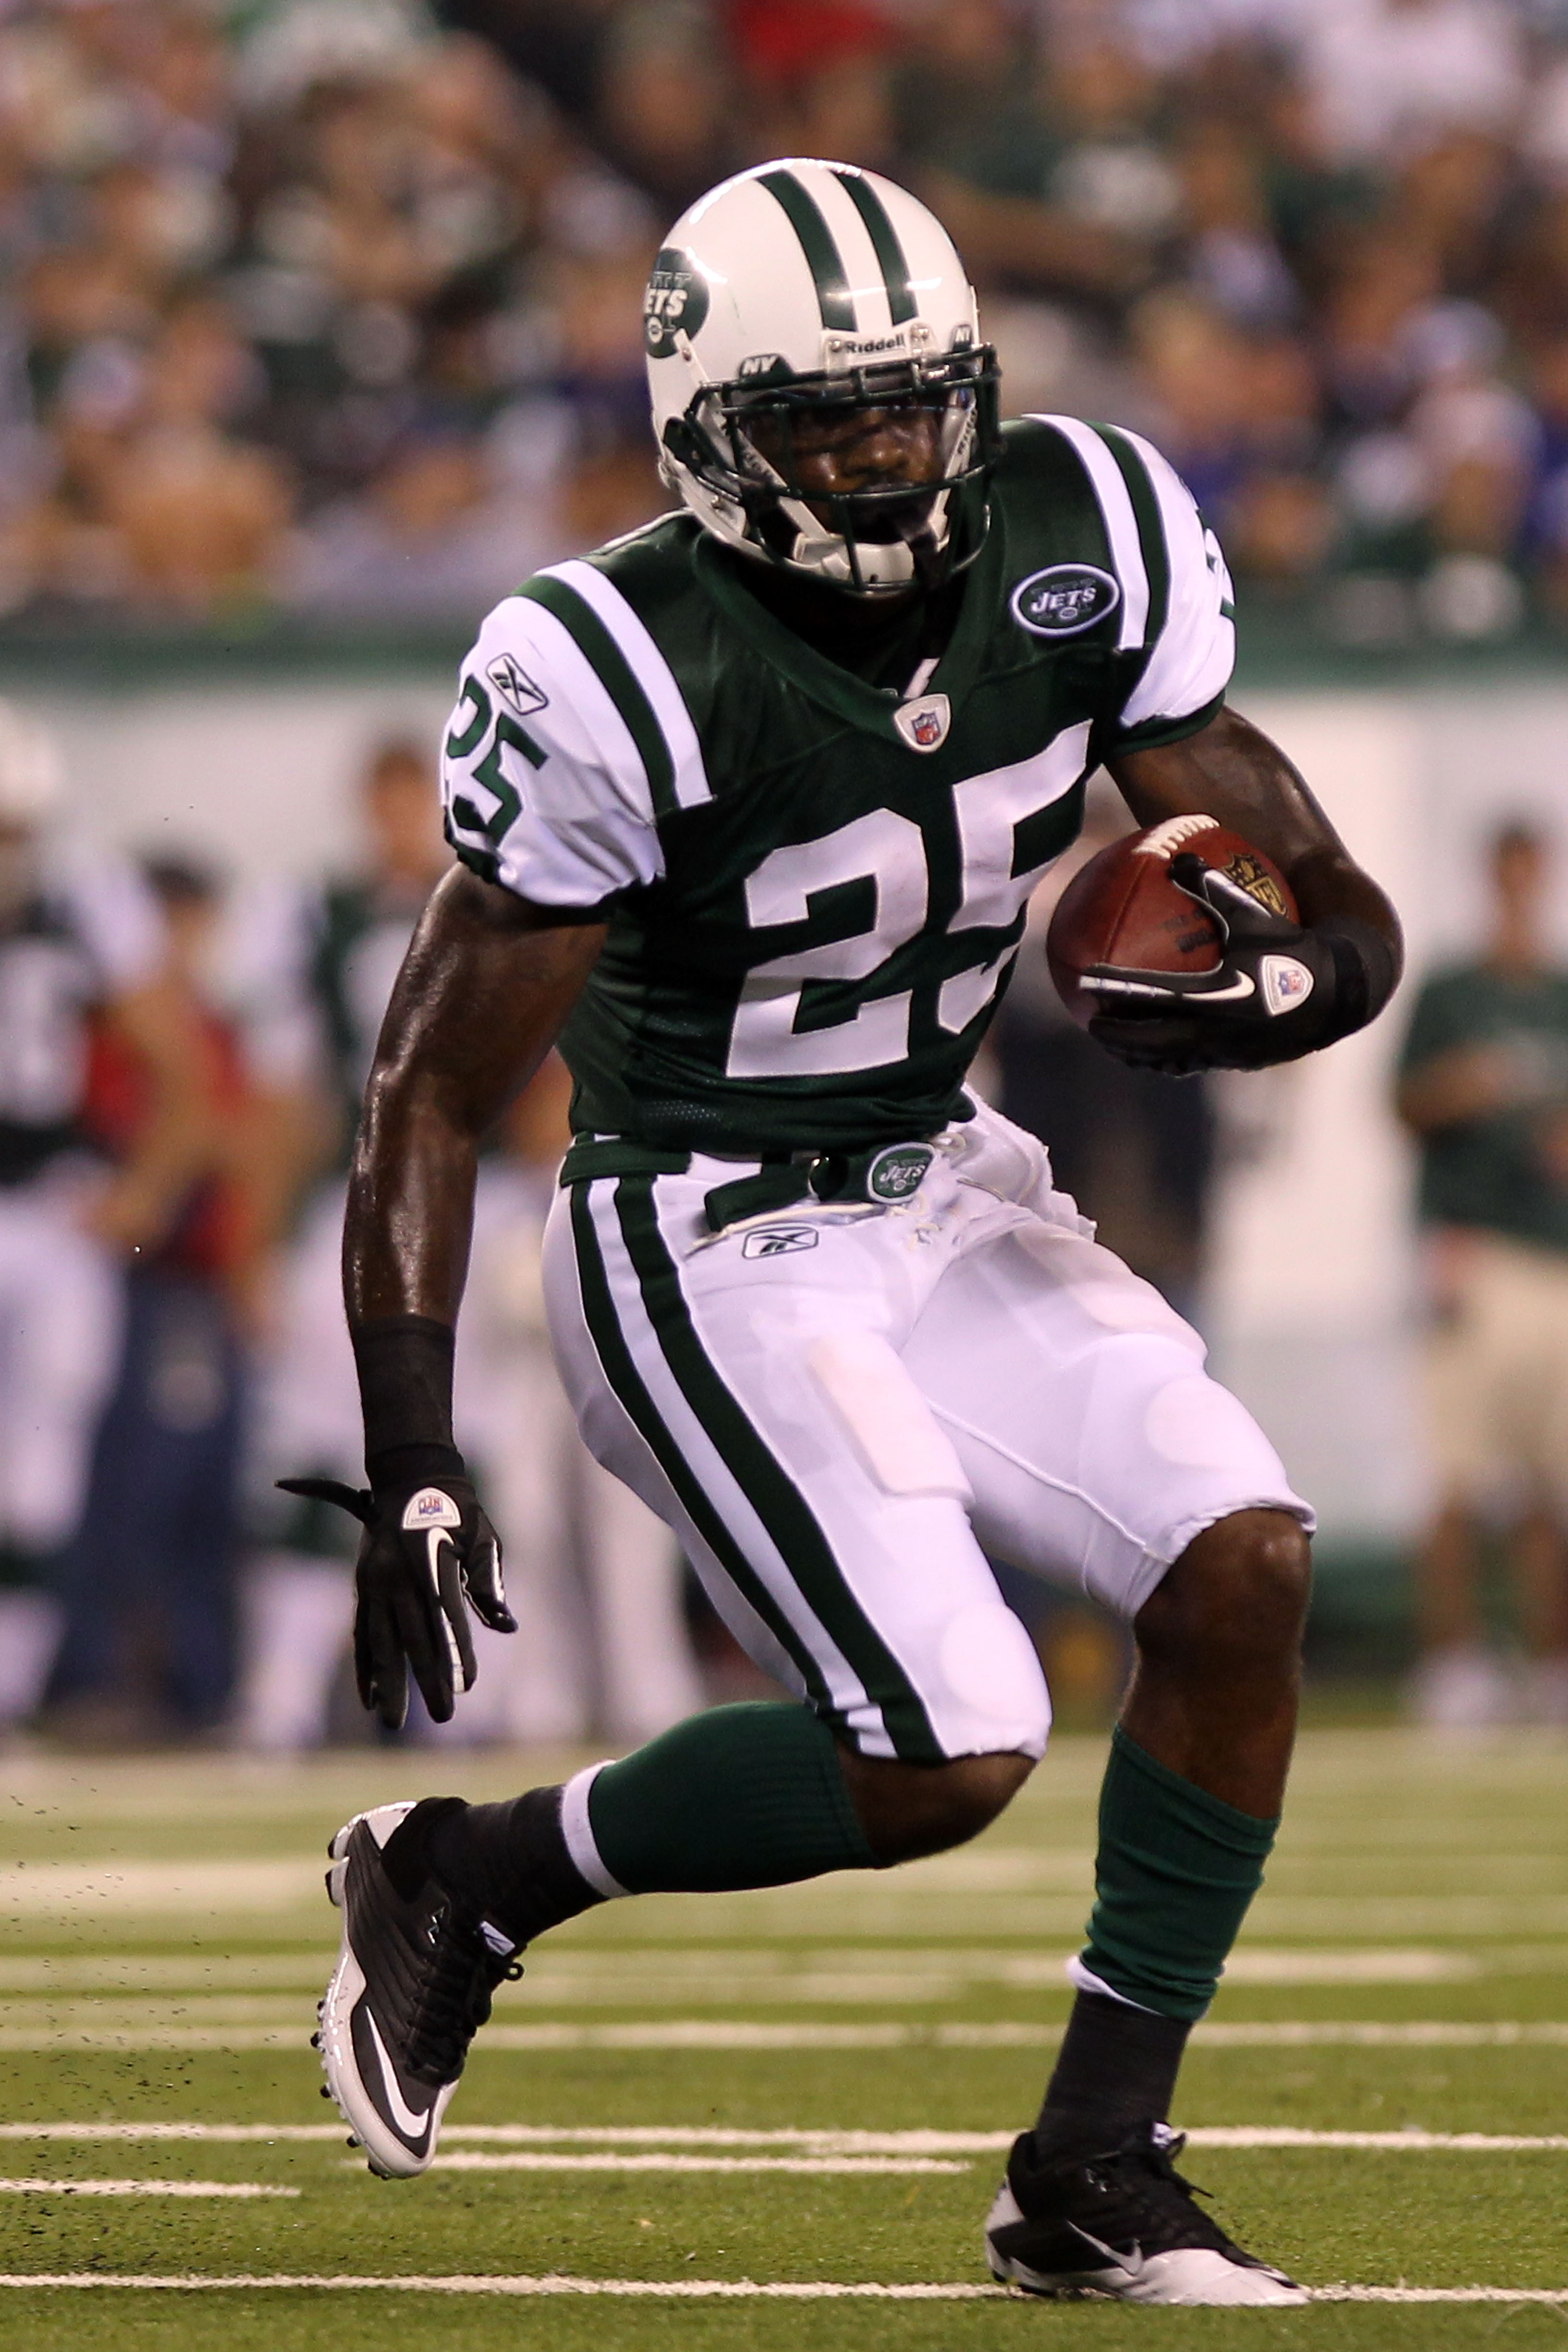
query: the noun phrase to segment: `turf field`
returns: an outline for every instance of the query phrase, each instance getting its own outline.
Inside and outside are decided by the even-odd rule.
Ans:
[[[503,1794],[541,1768],[354,1753],[298,1769],[211,1757],[147,1762],[0,1759],[0,2039],[7,2081],[0,2150],[0,2345],[20,2347],[745,2347],[937,2352],[1027,2345],[1373,2347],[1568,2345],[1568,1747],[1543,1735],[1443,1747],[1387,1730],[1322,1730],[1305,1738],[1281,1850],[1212,2021],[1194,2039],[1176,2120],[1194,2133],[1186,2165],[1244,2240],[1328,2293],[1308,2311],[1192,2315],[1029,2304],[988,2290],[978,2233],[1009,2133],[1030,2118],[1067,2000],[1060,1967],[1085,1915],[1100,1742],[1064,1738],[1014,1811],[978,1845],[880,1879],[836,1878],[799,1891],[610,1906],[542,1945],[476,2051],[437,2170],[417,2185],[371,2180],[317,2093],[311,2009],[335,1940],[320,1879],[321,1843],[349,1810],[431,1787]]]

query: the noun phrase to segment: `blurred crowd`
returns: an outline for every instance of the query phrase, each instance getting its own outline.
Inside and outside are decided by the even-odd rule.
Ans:
[[[281,1475],[363,1483],[363,1435],[339,1273],[348,1147],[385,1003],[426,896],[447,865],[429,745],[399,738],[372,747],[359,787],[362,855],[354,867],[307,887],[273,881],[241,889],[184,860],[132,861],[85,844],[73,833],[53,744],[34,720],[0,704],[0,1732],[37,1721],[55,1737],[98,1746],[196,1736],[282,1752],[367,1734],[348,1669],[357,1522],[342,1510],[280,1494]],[[481,1680],[445,1736],[416,1709],[415,1736],[532,1742],[644,1739],[693,1710],[736,1669],[711,1618],[693,1640],[678,1551],[665,1528],[586,1454],[554,1373],[543,1317],[539,1252],[566,1132],[568,1080],[552,1059],[486,1147],[478,1186],[470,1297],[458,1350],[454,1423],[503,1540],[515,1636],[478,1633]],[[720,1652],[705,1681],[697,1653]]]
[[[1146,429],[1188,475],[1256,611],[1272,599],[1354,645],[1508,636],[1532,614],[1568,618],[1568,8],[1563,0],[9,0],[0,27],[0,610],[32,620],[230,624],[276,609],[352,623],[465,623],[534,566],[634,524],[659,507],[637,339],[642,278],[669,219],[722,173],[773,152],[820,152],[884,170],[918,189],[951,225],[978,282],[1015,407],[1061,406]]]

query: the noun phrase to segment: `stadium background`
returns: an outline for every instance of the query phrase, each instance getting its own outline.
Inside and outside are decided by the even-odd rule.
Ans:
[[[668,219],[723,170],[771,152],[827,152],[890,170],[949,217],[975,270],[1015,407],[1062,405],[1146,429],[1193,479],[1237,572],[1241,705],[1289,749],[1408,919],[1415,974],[1479,939],[1486,836],[1520,813],[1560,834],[1568,688],[1568,6],[1543,0],[0,0],[0,688],[56,733],[75,829],[137,855],[205,861],[240,894],[354,867],[366,755],[406,732],[433,746],[476,614],[526,572],[655,509],[637,323],[642,275]],[[1062,1967],[1087,1912],[1104,1729],[1066,1729],[1021,1802],[974,1848],[869,1880],[607,1906],[548,1939],[478,2047],[437,2173],[409,2195],[368,2182],[315,2097],[310,2011],[333,1948],[319,1846],[351,1810],[430,1784],[491,1798],[569,1769],[586,1751],[402,1757],[355,1745],[291,1763],[218,1748],[127,1758],[24,1734],[0,1758],[0,2346],[310,2347],[372,2332],[411,2347],[771,2346],[946,2351],[1068,2326],[1100,2347],[1145,2339],[1142,2315],[982,2305],[976,2236],[1002,2144],[1030,2108],[1069,1999]],[[1279,2331],[1354,2352],[1560,2341],[1567,1913],[1560,1729],[1443,1739],[1391,1723],[1410,1637],[1409,1557],[1428,1492],[1413,1410],[1418,1315],[1409,1157],[1388,1097],[1405,999],[1373,1032],[1305,1066],[1225,1087],[1200,1309],[1221,1368],[1260,1412],[1324,1517],[1314,1682],[1284,1834],[1212,2020],[1196,2032],[1176,2115],[1225,2221],[1329,2294]],[[1256,2323],[1203,2312],[1161,2315],[1176,2352],[1227,2352]]]
[[[667,219],[721,171],[771,152],[834,152],[900,175],[949,217],[976,276],[1014,408],[1063,406],[1146,429],[1183,469],[1223,537],[1239,585],[1239,703],[1278,733],[1406,915],[1415,970],[1474,940],[1482,917],[1481,841],[1501,815],[1559,812],[1568,593],[1568,14],[1551,0],[1360,0],[1326,10],[1283,0],[798,0],[454,1],[435,14],[409,0],[99,0],[21,4],[0,17],[0,688],[47,719],[64,750],[76,822],[138,853],[196,854],[233,880],[326,872],[355,856],[354,782],[371,740],[406,725],[432,740],[473,618],[527,572],[656,511],[637,330],[639,283]],[[1321,1615],[1387,1664],[1405,1610],[1403,1564],[1426,1495],[1410,1397],[1409,1163],[1387,1102],[1399,1012],[1324,1063],[1227,1088],[1203,1299],[1218,1364],[1264,1419],[1323,1517]]]

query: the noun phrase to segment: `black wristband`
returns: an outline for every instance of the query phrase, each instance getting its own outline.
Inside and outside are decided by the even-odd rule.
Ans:
[[[406,1448],[438,1449],[460,1465],[452,1433],[452,1395],[455,1334],[451,1326],[420,1315],[381,1318],[357,1328],[353,1336],[363,1412],[367,1469],[389,1452]]]
[[[1351,1034],[1370,1024],[1388,1003],[1399,978],[1396,956],[1384,934],[1371,924],[1350,916],[1312,926],[1312,935],[1327,947],[1333,961],[1336,983],[1336,1014],[1331,1034],[1333,1040]]]

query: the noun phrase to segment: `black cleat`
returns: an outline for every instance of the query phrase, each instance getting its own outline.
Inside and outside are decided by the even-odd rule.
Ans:
[[[1153,2305],[1284,2305],[1308,2303],[1309,2291],[1237,2246],[1194,2200],[1194,2190],[1173,2168],[1184,2141],[1166,2124],[1144,2125],[1118,2147],[1084,2158],[1040,2163],[1031,2132],[1014,2144],[1005,2179],[987,2221],[985,2242],[989,2267],[997,2280],[1049,2299],[1108,2298]]]
[[[489,2019],[495,1985],[521,1973],[514,1943],[471,1899],[441,1881],[428,1857],[428,1830],[456,1800],[429,1800],[382,1807],[355,1817],[331,1840],[328,1892],[344,1915],[339,1958],[321,2007],[320,2045],[327,2086],[374,2172],[384,2177],[412,2178],[427,2168],[435,2153],[441,2120],[462,2070],[473,2034]]]

